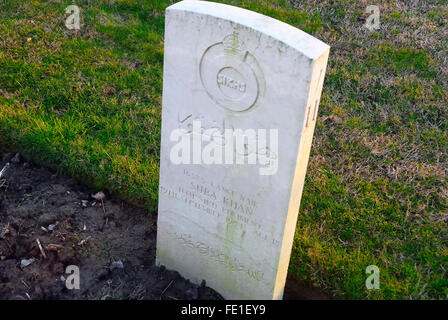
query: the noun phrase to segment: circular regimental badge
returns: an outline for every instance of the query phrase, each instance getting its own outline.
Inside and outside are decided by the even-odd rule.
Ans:
[[[209,47],[205,52],[202,57],[200,65],[200,74],[202,83],[209,97],[220,106],[230,111],[239,112],[247,111],[255,106],[264,88],[264,79],[262,71],[257,61],[253,55],[247,51],[245,45],[239,38],[238,33],[234,33],[224,38],[222,42],[217,43]]]

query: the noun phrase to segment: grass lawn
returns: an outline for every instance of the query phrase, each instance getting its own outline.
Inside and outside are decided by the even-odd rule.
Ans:
[[[377,1],[381,11],[381,29],[371,32],[363,26],[368,15],[364,9],[376,1],[336,0],[312,1],[222,1],[251,9],[294,25],[330,44],[332,48],[299,217],[289,272],[339,298],[364,299],[448,299],[448,6],[445,0],[421,0],[414,6],[412,1]],[[65,9],[72,0],[40,0],[4,1],[0,4],[0,144],[37,162],[69,174],[97,188],[114,193],[155,213],[157,205],[163,50],[164,10],[173,0],[76,0],[81,10],[81,31],[67,30]],[[367,290],[365,269],[369,264],[380,267],[380,290]]]

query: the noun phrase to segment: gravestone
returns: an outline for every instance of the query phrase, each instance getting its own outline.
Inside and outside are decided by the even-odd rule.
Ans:
[[[157,263],[171,269],[198,284],[205,280],[206,284],[229,299],[282,299],[284,289],[302,192],[329,52],[329,46],[300,30],[274,19],[246,10],[226,5],[202,1],[182,1],[168,8],[166,14],[164,75],[157,248]]]

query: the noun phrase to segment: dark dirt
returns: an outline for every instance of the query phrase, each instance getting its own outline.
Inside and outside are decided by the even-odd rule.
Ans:
[[[178,273],[155,265],[156,231],[156,216],[122,201],[106,197],[103,201],[94,199],[93,195],[98,192],[81,185],[73,179],[55,174],[46,169],[38,167],[12,154],[0,151],[0,171],[8,161],[10,166],[0,178],[0,299],[152,299],[174,300],[179,299],[222,299],[220,295],[206,286],[198,286],[181,277]],[[308,289],[295,279],[288,279],[285,295],[285,299],[327,299],[328,297],[313,289]],[[80,290],[67,290],[65,278],[70,277],[65,272],[68,265],[76,265],[80,271]],[[21,266],[21,261],[34,258],[34,262],[27,266]],[[44,258],[39,248],[38,239],[47,258]]]

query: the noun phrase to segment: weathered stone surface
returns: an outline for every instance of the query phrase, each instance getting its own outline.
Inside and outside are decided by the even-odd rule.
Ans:
[[[202,1],[184,1],[167,8],[166,20],[164,82],[158,228],[157,262],[177,271],[199,284],[203,280],[228,299],[282,299],[301,196],[329,52],[329,46],[298,29],[260,14],[230,6]],[[257,144],[254,150],[249,142],[243,152],[237,150],[233,163],[218,164],[218,156],[210,163],[204,157],[204,151],[210,143],[220,144],[215,138],[229,129],[255,129]],[[178,141],[172,134],[179,128],[192,143],[190,151],[173,149]],[[190,164],[173,161],[177,153],[191,159]],[[236,150],[229,139],[222,142],[224,150]],[[266,146],[262,143],[263,131],[266,135]],[[245,164],[236,164],[238,160],[247,160]],[[256,164],[248,164],[250,159],[256,159]],[[225,152],[221,157],[230,160]]]

